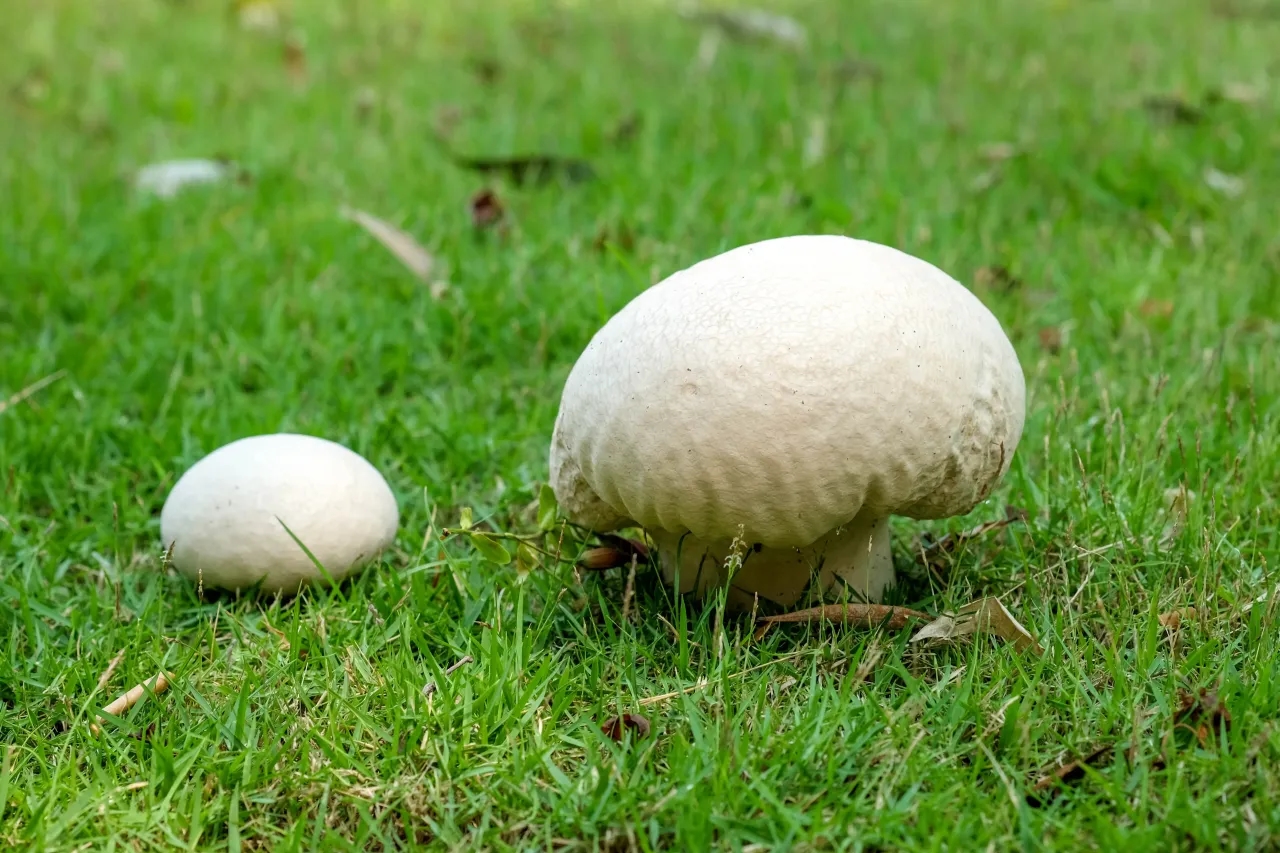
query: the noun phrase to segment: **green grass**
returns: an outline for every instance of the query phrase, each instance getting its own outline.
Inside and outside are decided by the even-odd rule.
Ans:
[[[244,32],[224,4],[205,1],[0,3],[0,399],[59,369],[67,375],[0,415],[0,847],[47,850],[544,849],[1273,849],[1280,840],[1280,655],[1274,604],[1280,558],[1280,146],[1275,19],[1227,16],[1200,2],[809,2],[785,8],[811,28],[809,51],[725,41],[709,69],[697,66],[701,29],[662,4],[430,3],[297,2],[284,32],[305,40],[306,82],[289,77],[280,35]],[[561,382],[593,331],[644,287],[689,263],[747,241],[800,232],[846,233],[903,247],[970,283],[1006,326],[1028,375],[1028,426],[1006,482],[968,518],[929,524],[895,521],[898,599],[936,612],[994,593],[1041,639],[1043,658],[988,638],[931,649],[908,644],[909,633],[798,625],[753,640],[753,625],[671,596],[644,570],[626,621],[618,572],[577,581],[567,565],[518,577],[481,559],[465,541],[424,541],[428,528],[455,524],[464,505],[502,531],[531,532]],[[402,501],[396,550],[352,583],[285,602],[206,598],[161,564],[158,512],[176,477],[202,455],[244,434],[307,431],[349,444],[384,471]],[[461,107],[455,142],[468,154],[552,152],[589,158],[601,176],[591,184],[524,189],[493,182],[508,210],[507,232],[473,230],[467,200],[488,181],[450,165],[431,139],[438,113]],[[128,174],[156,159],[219,155],[235,159],[250,178],[156,202],[130,192]],[[438,255],[449,288],[438,298],[337,210],[363,207],[415,233]],[[1028,509],[1029,521],[970,543],[928,574],[912,542],[1002,516],[1006,503]],[[1025,798],[1041,772],[1102,742],[1118,753],[1037,807]],[[1232,720],[1197,737],[1174,724],[1181,690],[1216,689]],[[177,683],[92,735],[87,724],[109,699],[165,667]],[[1140,103],[1166,93],[1204,107],[1199,123],[1167,123]],[[651,735],[614,744],[599,725],[627,710],[648,716]],[[1166,490],[1185,486],[1196,494],[1164,548]],[[806,165],[804,146],[815,117],[827,122],[825,156]],[[1235,198],[1205,184],[1208,166],[1246,182]],[[841,79],[851,56],[876,64],[879,81]],[[1262,89],[1251,104],[1207,95],[1239,82]],[[1171,635],[1157,617],[1187,605],[1198,611]],[[641,120],[633,139],[614,143],[610,132],[632,114]],[[1018,156],[992,164],[982,146],[1012,142]],[[96,682],[118,652],[125,656],[104,690]],[[706,685],[642,709],[640,699]]]

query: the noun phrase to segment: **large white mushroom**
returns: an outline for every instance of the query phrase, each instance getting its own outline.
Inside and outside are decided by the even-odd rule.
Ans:
[[[260,582],[263,591],[292,593],[309,583],[322,583],[324,577],[306,551],[310,552],[335,582],[373,560],[394,540],[399,518],[396,500],[383,476],[361,456],[339,444],[312,436],[283,433],[247,437],[224,446],[198,461],[177,481],[161,512],[161,535],[165,548],[172,550],[172,564],[183,574],[205,587],[238,590]]]
[[[828,592],[839,581],[855,597],[877,602],[894,578],[888,519],[893,514],[928,520],[966,513],[987,497],[1008,469],[1025,423],[1025,382],[1018,358],[997,320],[971,292],[933,265],[887,246],[837,236],[793,236],[746,245],[693,265],[643,292],[599,330],[573,368],[564,389],[550,452],[551,483],[562,509],[575,522],[601,532],[638,524],[658,545],[663,575],[686,593],[730,581],[729,603],[748,608],[756,595],[782,605],[795,605],[810,587]]]

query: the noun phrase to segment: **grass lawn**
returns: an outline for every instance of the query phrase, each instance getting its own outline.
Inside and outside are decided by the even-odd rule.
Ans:
[[[51,850],[713,849],[740,850],[1274,849],[1280,842],[1280,651],[1275,604],[1280,562],[1280,20],[1264,0],[800,2],[779,7],[809,28],[807,48],[708,33],[665,3],[295,2],[276,30],[246,28],[225,1],[0,2],[0,401],[52,374],[51,383],[0,409],[0,848]],[[895,523],[896,601],[936,613],[996,595],[1040,641],[1042,656],[985,635],[933,646],[896,631],[818,624],[783,626],[757,638],[752,622],[672,595],[642,566],[629,601],[621,570],[578,577],[567,562],[521,575],[438,533],[468,509],[488,528],[531,534],[562,382],[595,329],[645,287],[703,257],[769,236],[838,232],[891,244],[933,262],[973,288],[1007,328],[1028,377],[1027,427],[1008,478],[966,519]],[[205,596],[163,564],[157,517],[174,480],[201,456],[238,437],[270,431],[310,432],[348,444],[384,471],[402,506],[400,538],[381,563],[339,588],[281,601]],[[451,163],[436,134],[465,155],[558,154],[588,159],[597,179],[524,186]],[[151,161],[221,155],[243,175],[162,201],[132,191],[130,174]],[[417,279],[339,209],[361,207],[414,234],[438,259],[430,281]],[[99,709],[163,668],[175,685],[90,732]],[[1028,519],[921,557],[921,543],[1003,517],[1009,505]],[[506,210],[501,226],[477,228],[468,204],[488,187]],[[628,711],[648,718],[648,736],[605,737],[602,723]],[[1059,767],[1065,783],[1035,788]]]

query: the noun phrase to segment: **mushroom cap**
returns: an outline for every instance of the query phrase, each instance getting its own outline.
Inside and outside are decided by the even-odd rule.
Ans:
[[[1025,381],[1016,353],[995,317],[969,290],[929,263],[884,245],[838,236],[793,236],[749,244],[695,264],[641,293],[596,333],[567,378],[551,444],[551,481],[562,508],[577,522],[601,531],[635,523],[655,530],[684,531],[714,542],[739,535],[769,547],[805,546],[864,512],[934,519],[967,512],[987,496],[1007,470],[1021,435],[1025,412]]]
[[[399,518],[396,500],[383,476],[361,456],[339,444],[312,436],[282,433],[248,437],[227,444],[198,461],[176,482],[161,511],[161,535],[165,549],[172,547],[172,563],[182,574],[209,587],[240,589],[261,580],[264,592],[293,592],[305,584],[324,580],[313,562],[280,523],[286,524],[336,581],[373,559],[394,540]]]

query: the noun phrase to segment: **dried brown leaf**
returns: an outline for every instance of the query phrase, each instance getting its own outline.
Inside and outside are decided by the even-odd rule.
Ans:
[[[1184,607],[1161,614],[1158,618],[1160,625],[1168,630],[1175,631],[1179,629],[1183,621],[1189,621],[1194,619],[1197,614],[1196,608],[1192,607]]]
[[[1052,354],[1059,352],[1062,346],[1063,340],[1062,332],[1059,326],[1048,326],[1040,329],[1038,333],[1038,339],[1040,344],[1043,349]]]
[[[929,614],[903,607],[874,604],[833,604],[779,614],[760,617],[759,621],[766,624],[783,623],[804,623],[827,622],[870,628],[884,626],[890,630],[898,630],[906,626],[910,620],[926,620],[930,618]]]
[[[498,224],[504,219],[505,210],[495,191],[486,188],[481,190],[474,195],[469,202],[469,208],[473,225],[480,230],[492,227]]]
[[[1141,316],[1167,318],[1173,315],[1174,305],[1171,300],[1156,299],[1148,299],[1143,301],[1139,307],[1139,311]]]
[[[1043,654],[1043,650],[1034,637],[1025,627],[1021,625],[997,598],[991,597],[972,602],[953,614],[944,614],[919,630],[911,639],[912,643],[928,640],[949,640],[977,633],[985,633],[997,636],[1011,643],[1020,651],[1032,650],[1036,655]]]
[[[650,734],[651,728],[650,722],[641,714],[625,713],[607,720],[600,728],[604,735],[615,741],[620,742],[624,739],[626,733],[631,732],[637,739],[646,737]]]
[[[1200,688],[1197,694],[1179,689],[1174,716],[1175,727],[1184,727],[1193,732],[1202,747],[1207,747],[1213,734],[1220,729],[1230,729],[1232,717],[1215,690]]]
[[[604,546],[587,549],[583,553],[578,564],[581,569],[592,571],[602,571],[627,565],[630,561],[630,555],[623,551],[612,547]]]
[[[591,548],[584,551],[579,563],[580,568],[596,571],[622,567],[630,564],[633,558],[642,561],[648,561],[649,549],[644,543],[614,534],[597,534],[597,538],[604,544],[599,547]]]
[[[282,59],[288,74],[294,83],[298,85],[305,83],[307,76],[307,59],[305,45],[301,38],[294,34],[284,40],[282,47]]]
[[[432,255],[409,235],[386,222],[364,211],[345,207],[341,211],[342,216],[359,224],[388,250],[408,269],[423,281],[428,281],[435,262]]]
[[[1085,768],[1104,766],[1110,762],[1114,754],[1114,744],[1107,743],[1095,747],[1084,756],[1042,771],[1026,797],[1028,804],[1034,807],[1046,805],[1063,785],[1075,782],[1084,778],[1086,774]]]

